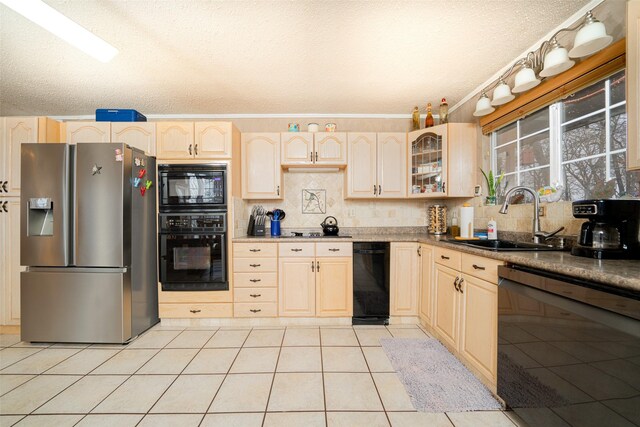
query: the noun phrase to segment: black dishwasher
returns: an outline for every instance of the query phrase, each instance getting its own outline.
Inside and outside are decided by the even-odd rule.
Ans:
[[[385,325],[389,323],[389,302],[390,276],[389,271],[390,259],[389,242],[354,242],[353,247],[353,324],[381,324]]]

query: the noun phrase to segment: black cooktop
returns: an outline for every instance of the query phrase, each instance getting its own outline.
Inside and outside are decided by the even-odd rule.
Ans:
[[[301,239],[308,238],[352,238],[352,236],[346,235],[325,235],[321,232],[290,232],[290,234],[285,235],[281,235],[280,238],[297,238]]]

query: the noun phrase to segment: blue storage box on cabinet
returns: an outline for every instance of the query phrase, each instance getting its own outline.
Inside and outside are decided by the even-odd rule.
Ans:
[[[146,117],[137,111],[132,109],[96,109],[96,121],[123,122],[145,122],[147,121]]]

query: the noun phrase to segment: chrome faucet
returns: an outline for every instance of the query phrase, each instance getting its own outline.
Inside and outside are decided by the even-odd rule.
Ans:
[[[530,193],[533,197],[534,200],[533,205],[534,209],[533,224],[533,242],[539,245],[541,237],[545,241],[565,229],[562,227],[552,232],[545,232],[540,230],[539,209],[539,204],[540,202],[538,193],[531,188],[524,186],[517,186],[512,188],[506,193],[504,203],[498,213],[506,214],[508,209],[510,197],[517,191],[524,191]]]

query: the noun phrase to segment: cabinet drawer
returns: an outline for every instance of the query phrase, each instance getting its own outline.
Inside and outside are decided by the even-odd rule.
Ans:
[[[282,257],[315,257],[315,243],[303,242],[293,242],[291,243],[279,243],[279,255]]]
[[[236,258],[233,260],[234,266],[234,272],[277,272],[277,258]]]
[[[195,303],[189,304],[160,303],[159,306],[159,318],[224,318],[233,316],[233,304],[229,303],[207,303],[199,304]]]
[[[277,302],[277,288],[239,288],[234,290],[234,301],[237,303],[250,303]]]
[[[271,243],[257,242],[255,243],[233,243],[233,253],[234,257],[277,257],[277,243]]]
[[[257,287],[277,287],[277,272],[267,272],[265,273],[234,273],[234,288]]]
[[[234,317],[277,317],[277,303],[234,303]]]
[[[316,243],[316,257],[351,257],[353,251],[351,242],[323,242],[321,243]]]
[[[498,278],[497,267],[504,262],[479,256],[464,253],[461,257],[462,272],[469,275],[479,278],[494,284],[498,284]]]
[[[461,253],[454,250],[436,247],[434,253],[435,258],[434,261],[439,264],[444,265],[456,270],[461,270]]]

